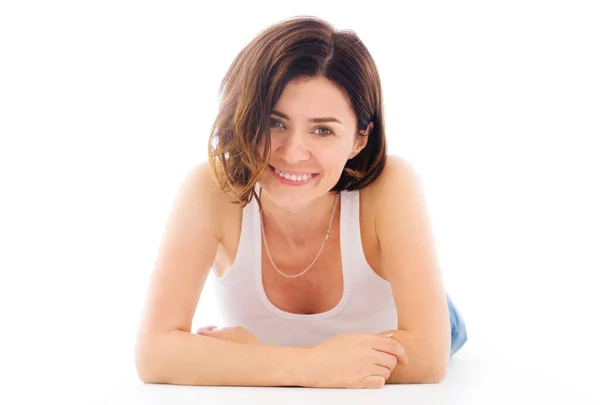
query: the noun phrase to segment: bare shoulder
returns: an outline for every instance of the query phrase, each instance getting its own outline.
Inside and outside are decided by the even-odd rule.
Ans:
[[[224,192],[218,183],[214,175],[208,162],[200,162],[190,168],[182,185],[183,188],[189,188],[189,191],[180,193],[180,195],[196,195],[198,199],[202,201],[203,211],[205,221],[211,224],[218,242],[226,231],[228,222],[241,208],[232,202],[231,196]]]
[[[407,177],[412,176],[415,174],[413,167],[406,158],[395,155],[389,155],[384,169],[378,179],[372,184],[377,188],[384,189],[397,183],[398,181],[407,180]]]
[[[398,197],[401,189],[413,183],[417,180],[417,175],[409,161],[402,157],[395,155],[388,155],[385,167],[378,178],[361,192],[361,201],[368,209],[374,213],[382,209],[382,205]]]

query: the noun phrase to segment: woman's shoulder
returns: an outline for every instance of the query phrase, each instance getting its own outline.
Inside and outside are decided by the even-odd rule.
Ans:
[[[217,237],[220,241],[227,223],[241,215],[241,206],[234,203],[231,196],[223,190],[218,181],[212,168],[208,162],[200,162],[195,164],[188,170],[186,181],[193,184],[196,191],[201,198],[203,202],[202,206],[204,207],[202,215],[207,216],[215,226]]]
[[[405,181],[415,175],[414,169],[407,159],[397,155],[388,155],[386,161],[384,168],[377,179],[361,190],[361,204],[363,204],[370,210],[377,210],[386,198],[387,199],[391,195],[395,194],[394,191]]]
[[[204,161],[193,164],[188,170],[185,177],[185,182],[192,183],[199,193],[201,194],[211,202],[218,206],[218,204],[228,200],[229,198],[220,186],[212,169],[209,163]]]

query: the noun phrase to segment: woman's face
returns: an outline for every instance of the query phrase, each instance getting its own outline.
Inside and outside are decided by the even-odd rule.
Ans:
[[[271,152],[268,169],[261,178],[260,183],[264,190],[276,204],[292,209],[302,207],[305,203],[324,195],[337,184],[347,160],[355,157],[365,145],[367,138],[357,136],[357,118],[342,93],[328,79],[320,78],[298,79],[288,83],[273,110],[270,117]]]

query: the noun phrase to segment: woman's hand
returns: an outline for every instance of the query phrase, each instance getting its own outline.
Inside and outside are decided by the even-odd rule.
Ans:
[[[247,344],[259,344],[261,343],[258,338],[246,329],[241,326],[220,328],[220,329],[213,325],[209,326],[198,329],[197,334],[240,343]]]
[[[307,379],[306,386],[320,388],[380,388],[384,386],[386,381],[398,363],[404,364],[408,362],[406,351],[399,342],[388,336],[381,334],[376,335],[370,334],[343,334],[327,340],[318,345],[311,348],[306,360],[307,369],[306,373]]]

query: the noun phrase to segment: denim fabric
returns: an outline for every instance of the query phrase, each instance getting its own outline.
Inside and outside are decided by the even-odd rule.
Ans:
[[[451,328],[451,351],[450,356],[457,352],[468,340],[466,327],[463,319],[455,307],[453,303],[448,294],[446,294],[447,299],[450,318]]]

